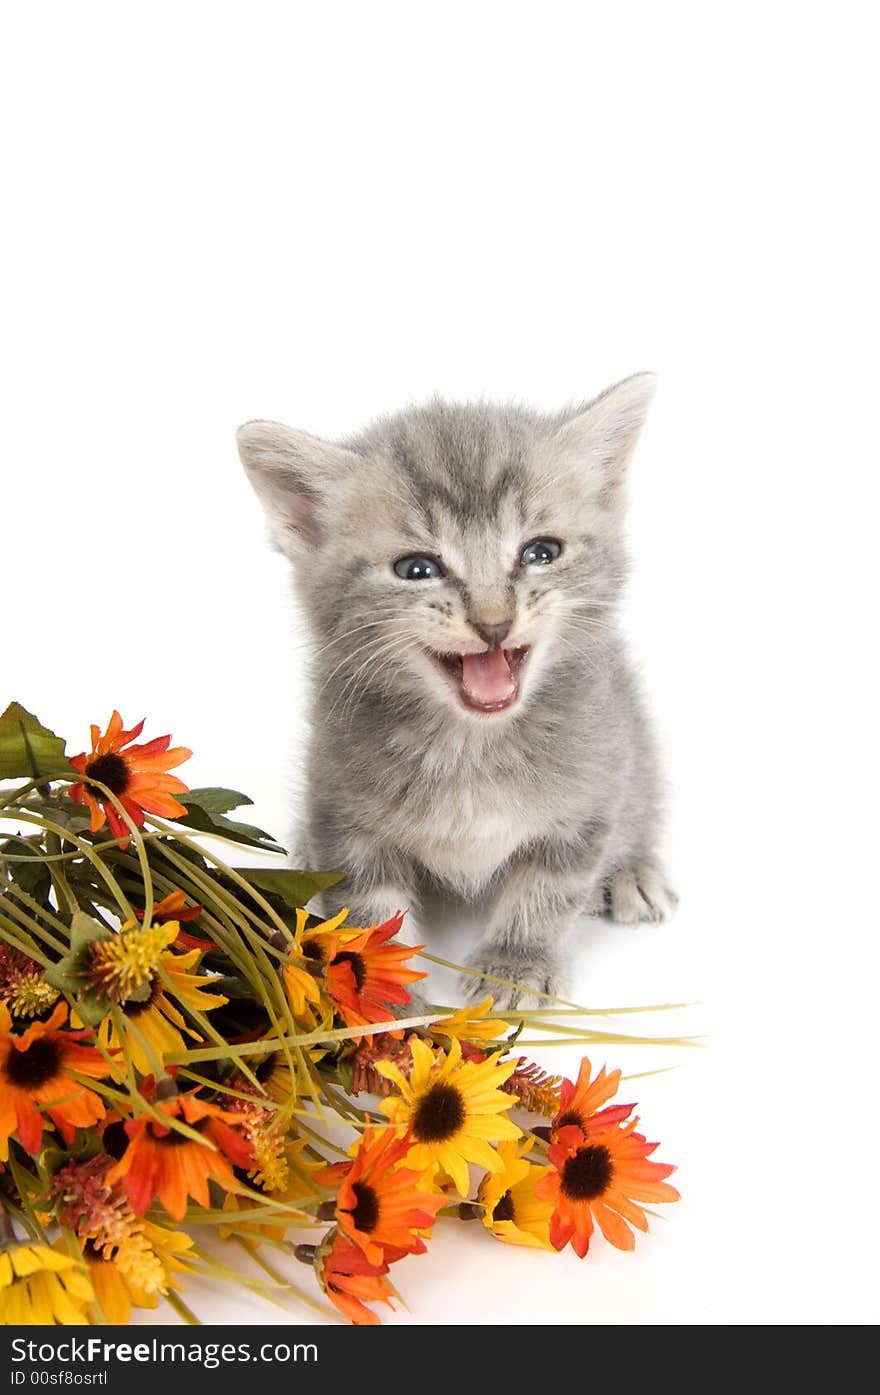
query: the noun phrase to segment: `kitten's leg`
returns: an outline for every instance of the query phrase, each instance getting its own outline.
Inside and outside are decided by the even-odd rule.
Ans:
[[[467,995],[476,1000],[490,995],[499,1009],[521,1006],[552,1006],[547,1001],[537,998],[531,990],[546,994],[559,994],[563,982],[565,945],[579,910],[579,901],[560,891],[553,880],[532,867],[518,867],[510,874],[492,914],[486,934],[469,960],[469,966],[490,977],[461,976]],[[512,988],[492,982],[492,978],[509,979],[522,987]]]
[[[654,864],[643,863],[632,867],[619,868],[610,876],[605,884],[605,897],[606,913],[613,921],[623,924],[636,924],[642,922],[662,923],[672,915],[678,902],[678,895],[668,886],[665,876]]]
[[[520,988],[503,987],[486,977],[461,977],[467,994],[475,1000],[490,995],[498,1008],[553,1005],[535,994],[559,995],[565,976],[566,942],[579,915],[592,905],[608,830],[591,826],[576,844],[546,845],[532,858],[515,863],[508,873],[485,934],[468,963],[482,974],[514,981]]]
[[[403,858],[387,850],[374,848],[350,850],[343,864],[350,869],[344,879],[315,898],[315,912],[328,917],[347,907],[349,912],[347,922],[354,926],[366,927],[384,922],[399,911],[405,912],[403,925],[396,939],[411,945],[425,943],[419,928],[419,907],[415,876]]]

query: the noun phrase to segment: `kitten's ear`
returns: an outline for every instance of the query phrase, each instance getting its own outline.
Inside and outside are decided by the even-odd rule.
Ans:
[[[295,559],[307,548],[319,544],[330,522],[334,498],[348,473],[357,463],[357,457],[347,450],[275,422],[256,420],[239,427],[236,438],[241,459],[251,483],[264,506],[270,525],[272,540],[278,549]]]
[[[582,461],[590,470],[598,485],[600,501],[608,505],[619,504],[629,461],[635,448],[656,388],[656,377],[650,373],[640,373],[611,387],[565,423],[556,433],[554,440],[561,449]]]

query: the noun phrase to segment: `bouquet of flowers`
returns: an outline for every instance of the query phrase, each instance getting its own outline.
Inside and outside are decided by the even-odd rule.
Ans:
[[[140,743],[143,721],[128,730],[115,710],[105,730],[92,725],[90,749],[69,759],[64,741],[16,702],[0,716],[0,1321],[6,1323],[122,1323],[163,1296],[185,1321],[197,1321],[180,1294],[188,1274],[207,1274],[247,1284],[277,1301],[286,1294],[324,1309],[321,1294],[355,1325],[380,1321],[371,1304],[393,1302],[390,1267],[404,1256],[425,1253],[437,1218],[477,1220],[500,1242],[587,1255],[594,1228],[621,1250],[649,1227],[644,1204],[674,1201],[677,1195],[628,1103],[615,1103],[622,1072],[593,1069],[585,1057],[575,1081],[551,1075],[516,1049],[524,1023],[595,1045],[646,1040],[553,1022],[553,1008],[493,1014],[492,999],[459,1010],[414,1004],[409,989],[426,974],[413,964],[433,957],[398,940],[403,913],[378,926],[350,926],[346,911],[322,921],[305,908],[343,873],[291,870],[266,832],[228,816],[249,799],[223,788],[190,789],[173,773],[192,753],[163,736]],[[248,1251],[263,1277],[244,1277],[202,1238],[211,1231]],[[278,855],[279,866],[235,866],[207,849],[218,844]],[[278,1266],[294,1258],[310,1266],[317,1288],[302,1287]]]

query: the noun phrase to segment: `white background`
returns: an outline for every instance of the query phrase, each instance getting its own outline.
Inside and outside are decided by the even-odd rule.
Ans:
[[[876,1276],[876,617],[877,394],[876,39],[864,4],[322,4],[154,3],[9,6],[3,26],[3,570],[2,699],[17,698],[82,749],[89,721],[105,721],[112,707],[196,749],[183,773],[192,784],[223,783],[252,793],[255,821],[284,834],[301,746],[302,672],[282,561],[266,550],[261,515],[236,459],[234,427],[262,415],[332,436],[425,395],[511,397],[551,409],[643,367],[658,371],[661,389],[634,466],[632,536],[637,565],[627,616],[660,722],[672,781],[669,857],[683,899],[679,916],[663,929],[586,928],[573,996],[593,1004],[694,1000],[696,1007],[649,1025],[707,1033],[703,1050],[608,1053],[628,1069],[682,1068],[637,1082],[644,1123],[678,1171],[684,1199],[626,1256],[596,1241],[587,1261],[502,1248],[475,1227],[442,1229],[429,1257],[406,1260],[394,1273],[416,1323],[839,1323],[877,1320]],[[223,1289],[189,1290],[205,1320],[277,1321],[280,1312]]]

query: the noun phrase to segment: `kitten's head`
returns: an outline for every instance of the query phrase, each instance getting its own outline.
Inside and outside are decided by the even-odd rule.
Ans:
[[[549,684],[567,681],[606,631],[623,576],[622,517],[626,469],[655,387],[651,375],[637,375],[610,389],[586,407],[549,418],[512,406],[434,403],[381,420],[359,436],[335,445],[273,422],[251,421],[237,432],[244,466],[267,511],[273,542],[294,564],[298,589],[315,627],[319,665],[332,702],[347,708],[365,690],[378,689],[444,708],[465,722],[496,720],[519,712]]]

